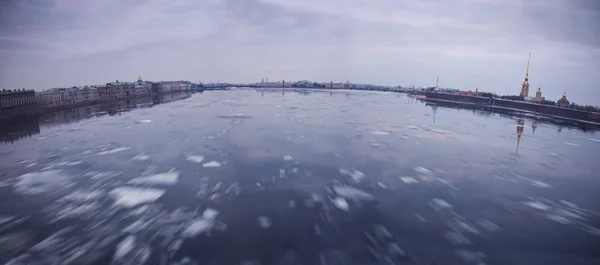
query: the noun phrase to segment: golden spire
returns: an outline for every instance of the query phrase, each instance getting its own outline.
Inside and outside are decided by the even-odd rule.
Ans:
[[[525,79],[522,85],[520,96],[524,97],[528,97],[529,89],[528,72],[529,72],[530,58],[531,53],[529,53],[528,57],[528,61],[526,71]]]
[[[525,83],[528,83],[528,74],[530,62],[530,57],[531,53],[529,53],[528,57],[528,61],[526,70]]]

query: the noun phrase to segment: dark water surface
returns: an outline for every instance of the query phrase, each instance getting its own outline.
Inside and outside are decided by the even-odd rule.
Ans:
[[[367,92],[310,92],[237,90],[205,92],[177,101],[122,112],[129,107],[83,110],[85,119],[57,117],[72,123],[52,123],[47,116],[1,124],[4,142],[0,145],[0,263],[16,264],[448,264],[600,264],[600,158],[600,135],[542,121],[533,116],[523,117],[431,106],[399,94]]]

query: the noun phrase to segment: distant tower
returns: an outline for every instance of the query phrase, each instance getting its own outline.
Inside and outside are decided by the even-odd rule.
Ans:
[[[437,76],[435,89],[438,89],[439,77],[440,76]]]
[[[529,53],[527,66],[526,71],[525,79],[522,85],[520,96],[524,97],[528,97],[529,89],[528,73],[529,69],[530,61],[530,54],[532,53]]]
[[[141,76],[139,76],[137,80],[137,82],[142,82],[143,80],[142,81]]]

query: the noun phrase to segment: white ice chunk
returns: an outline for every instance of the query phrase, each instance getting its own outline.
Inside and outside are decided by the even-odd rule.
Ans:
[[[209,220],[213,220],[219,215],[219,211],[211,208],[207,208],[203,213],[203,218]]]
[[[121,174],[121,172],[115,172],[111,171],[105,172],[99,172],[93,171],[85,174],[84,176],[89,176],[91,180],[92,179],[97,180],[108,178],[111,178],[117,176]]]
[[[488,220],[482,220],[478,222],[479,225],[486,229],[490,231],[496,231],[500,230],[500,227],[497,225]]]
[[[429,170],[423,167],[419,166],[418,166],[414,168],[414,170],[422,174],[426,174],[428,175],[433,173]]]
[[[569,224],[573,223],[572,221],[568,219],[563,216],[556,214],[549,214],[548,213],[547,218],[549,218],[549,219],[562,224]]]
[[[175,171],[168,171],[170,172],[156,174],[154,175],[143,177],[139,177],[132,180],[127,183],[136,184],[146,184],[169,185],[173,185],[177,183],[179,175],[179,173]]]
[[[353,180],[357,182],[359,182],[366,177],[366,175],[360,171],[357,170],[353,168],[351,169],[340,169],[340,174],[342,175],[346,175],[352,177]]]
[[[96,154],[99,155],[103,155],[112,154],[128,150],[132,149],[131,148],[125,147],[121,147],[113,149],[110,150],[102,151]]]
[[[141,123],[149,123],[153,122],[153,120],[147,119],[143,120],[139,120],[136,122]]]
[[[333,200],[333,204],[339,209],[344,211],[348,211],[349,209],[349,205],[346,200],[342,197],[337,197]]]
[[[115,204],[125,207],[132,207],[137,205],[156,201],[159,198],[165,193],[165,190],[152,188],[146,188],[124,187],[118,187],[111,191],[111,195],[115,198]]]
[[[437,198],[433,198],[431,202],[431,206],[437,209],[452,209],[453,207],[451,204],[446,201],[442,199]]]
[[[284,157],[283,157],[285,161],[292,161],[294,160],[293,156],[289,155],[284,155]]]
[[[100,204],[96,202],[90,202],[92,203],[88,203],[79,205],[76,204],[67,206],[57,213],[58,219],[69,217],[78,216],[88,213],[99,208]]]
[[[150,159],[150,156],[146,154],[140,153],[142,154],[139,154],[133,157],[132,160],[140,161],[144,161]]]
[[[186,159],[191,162],[196,163],[200,163],[204,160],[204,156],[198,155],[189,155]]]
[[[57,167],[74,166],[79,165],[83,163],[82,161],[72,161],[66,160],[68,161],[63,161],[51,163],[49,164],[41,170],[48,170],[53,169]]]
[[[271,227],[271,222],[269,218],[265,216],[259,216],[257,219],[258,222],[260,227],[263,228],[267,228]]]
[[[414,178],[406,176],[403,176],[399,177],[404,183],[409,184],[418,183],[418,181]]]
[[[549,188],[552,187],[548,184],[540,181],[532,180],[531,181],[531,185],[541,188]]]
[[[537,201],[530,201],[528,202],[524,202],[524,204],[535,209],[545,211],[549,210],[551,207],[547,205]]]
[[[149,223],[144,221],[145,220],[137,220],[137,221],[131,224],[123,230],[124,232],[131,233],[137,233],[141,230],[145,228]]]
[[[376,198],[372,195],[362,190],[346,185],[337,185],[339,186],[334,186],[333,189],[338,196],[348,199],[361,200],[372,200]]]
[[[222,164],[216,161],[210,161],[212,162],[205,163],[204,162],[203,167],[220,167],[221,165]]]
[[[212,227],[213,225],[213,221],[202,218],[197,218],[182,232],[182,236],[185,237],[193,237],[201,233],[206,231]]]
[[[70,186],[71,184],[69,181],[69,176],[59,170],[51,170],[49,171],[33,172],[22,175],[18,177],[18,181],[14,184],[14,188],[18,193],[27,194],[38,194],[49,191],[52,191]]]
[[[389,135],[389,133],[384,131],[371,131],[370,133],[373,135]]]
[[[86,191],[80,189],[75,191],[68,195],[64,196],[61,200],[76,201],[83,201],[96,200],[102,198],[105,194],[105,192],[100,190]]]
[[[596,142],[599,142],[600,144],[600,139],[588,138],[588,140]]]
[[[136,237],[134,235],[130,235],[127,237],[117,245],[114,257],[115,260],[119,260],[132,251],[134,247],[136,241]]]

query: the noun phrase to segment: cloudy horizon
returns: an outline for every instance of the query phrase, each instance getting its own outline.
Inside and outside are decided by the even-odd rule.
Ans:
[[[112,0],[91,1],[75,0],[9,0],[0,3],[0,88],[32,88],[39,90],[55,87],[105,83],[116,80],[135,81],[138,76],[150,80],[188,80],[194,82],[258,82],[263,78],[274,80],[304,80],[401,85],[434,86],[438,75],[441,87],[494,92],[501,94],[518,94],[525,74],[527,55],[531,52],[530,97],[539,86],[547,100],[557,100],[565,91],[570,100],[580,104],[600,104],[600,21],[600,0],[466,0],[460,1],[442,0],[402,1],[386,0],[371,1],[365,0],[207,0],[203,1],[167,0],[124,1]]]

